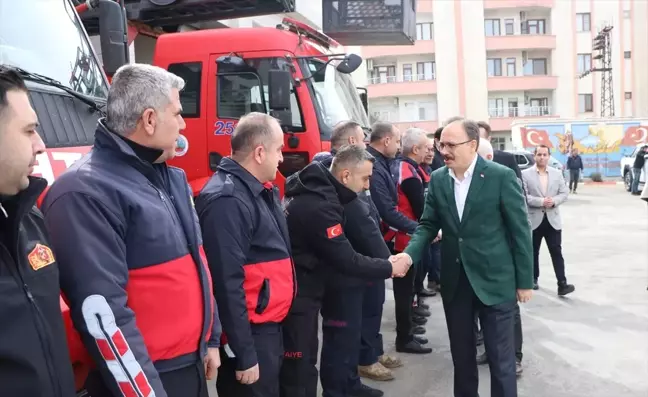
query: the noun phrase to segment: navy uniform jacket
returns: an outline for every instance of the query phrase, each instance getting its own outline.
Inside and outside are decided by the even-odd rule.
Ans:
[[[219,307],[224,334],[223,343],[228,345],[236,358],[237,370],[247,370],[258,363],[250,324],[281,323],[288,314],[296,293],[296,284],[290,249],[290,242],[284,214],[281,208],[277,188],[269,184],[262,184],[251,174],[230,157],[222,159],[216,172],[210,179],[196,199],[196,210],[199,216],[209,265],[213,277],[214,291]]]
[[[194,365],[206,355],[208,346],[219,347],[220,328],[208,270],[206,266],[198,220],[192,205],[191,192],[183,170],[143,160],[125,139],[109,131],[100,119],[95,135],[94,148],[56,180],[47,194],[42,206],[54,250],[58,258],[62,291],[69,301],[72,319],[86,347],[100,371],[106,385],[114,395],[149,395],[151,391],[158,397],[167,397],[157,372],[165,372]]]

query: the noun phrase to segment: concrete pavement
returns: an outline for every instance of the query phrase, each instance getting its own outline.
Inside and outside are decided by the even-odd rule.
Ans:
[[[541,247],[541,263],[540,290],[535,292],[532,301],[521,306],[524,335],[524,373],[519,382],[519,396],[524,397],[644,397],[648,395],[648,255],[648,204],[625,192],[621,185],[588,185],[579,187],[579,194],[571,196],[561,209],[564,223],[563,248],[569,282],[575,284],[577,291],[565,298],[557,298],[555,277],[546,246]],[[421,356],[400,354],[406,366],[395,371],[397,380],[389,382],[366,382],[385,391],[385,396],[422,397],[452,397],[453,369],[444,317],[439,297],[428,298],[432,314],[427,325],[429,345],[435,349],[432,354]],[[383,320],[383,333],[387,352],[394,352],[395,325],[392,294],[389,290]],[[488,366],[480,366],[480,392],[482,396],[490,396]],[[210,396],[217,396],[213,389]]]

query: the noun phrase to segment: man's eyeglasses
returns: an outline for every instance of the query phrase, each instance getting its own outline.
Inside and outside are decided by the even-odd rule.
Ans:
[[[466,141],[458,143],[443,142],[439,142],[437,146],[439,150],[443,150],[447,148],[449,151],[453,151],[459,146],[470,142],[474,140],[471,139]]]

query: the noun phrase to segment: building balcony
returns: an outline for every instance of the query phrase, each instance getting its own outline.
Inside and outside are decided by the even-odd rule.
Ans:
[[[400,77],[392,76],[385,78],[378,77],[369,79],[367,89],[368,98],[392,97],[418,95],[425,95],[436,94],[437,90],[437,84],[433,76],[427,79],[423,76],[410,76],[404,79]]]
[[[484,9],[508,9],[515,8],[513,9],[534,8],[541,8],[550,9],[554,7],[554,0],[517,0],[513,1],[509,0],[484,0]]]
[[[504,91],[514,91],[547,90],[555,90],[557,87],[558,78],[556,76],[544,75],[530,75],[526,76],[504,77],[488,77],[487,82],[487,88],[489,92]]]
[[[511,129],[511,125],[516,119],[523,118],[552,118],[557,116],[553,114],[552,108],[548,106],[525,106],[523,107],[510,107],[506,109],[500,108],[489,109],[489,118],[490,116],[489,124],[493,131],[506,131]]]
[[[532,50],[536,49],[543,50],[551,50],[556,48],[556,36],[552,35],[536,35],[526,34],[522,35],[486,36],[486,51],[511,50]]]
[[[398,128],[402,133],[409,128],[413,127],[420,128],[424,130],[428,133],[434,133],[438,126],[438,121],[434,120],[429,120],[425,121],[421,121],[399,122],[392,122],[392,124]]]
[[[362,47],[362,55],[364,59],[371,59],[383,57],[393,57],[424,54],[433,54],[435,51],[434,40],[416,40],[413,45],[376,46],[366,46]]]

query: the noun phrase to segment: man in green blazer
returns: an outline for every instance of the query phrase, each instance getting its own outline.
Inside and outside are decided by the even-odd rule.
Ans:
[[[444,127],[439,145],[446,166],[435,171],[431,177],[424,211],[413,237],[402,255],[408,255],[410,261],[417,262],[440,230],[444,230],[441,244],[441,291],[454,365],[454,397],[478,397],[478,378],[475,335],[473,331],[474,313],[478,311],[484,334],[484,342],[489,362],[491,377],[491,397],[517,397],[517,392],[514,347],[514,316],[516,301],[525,302],[531,298],[533,283],[533,257],[531,233],[527,219],[526,206],[522,190],[514,172],[508,168],[483,159],[476,153],[479,143],[479,127],[475,122],[457,117]]]

